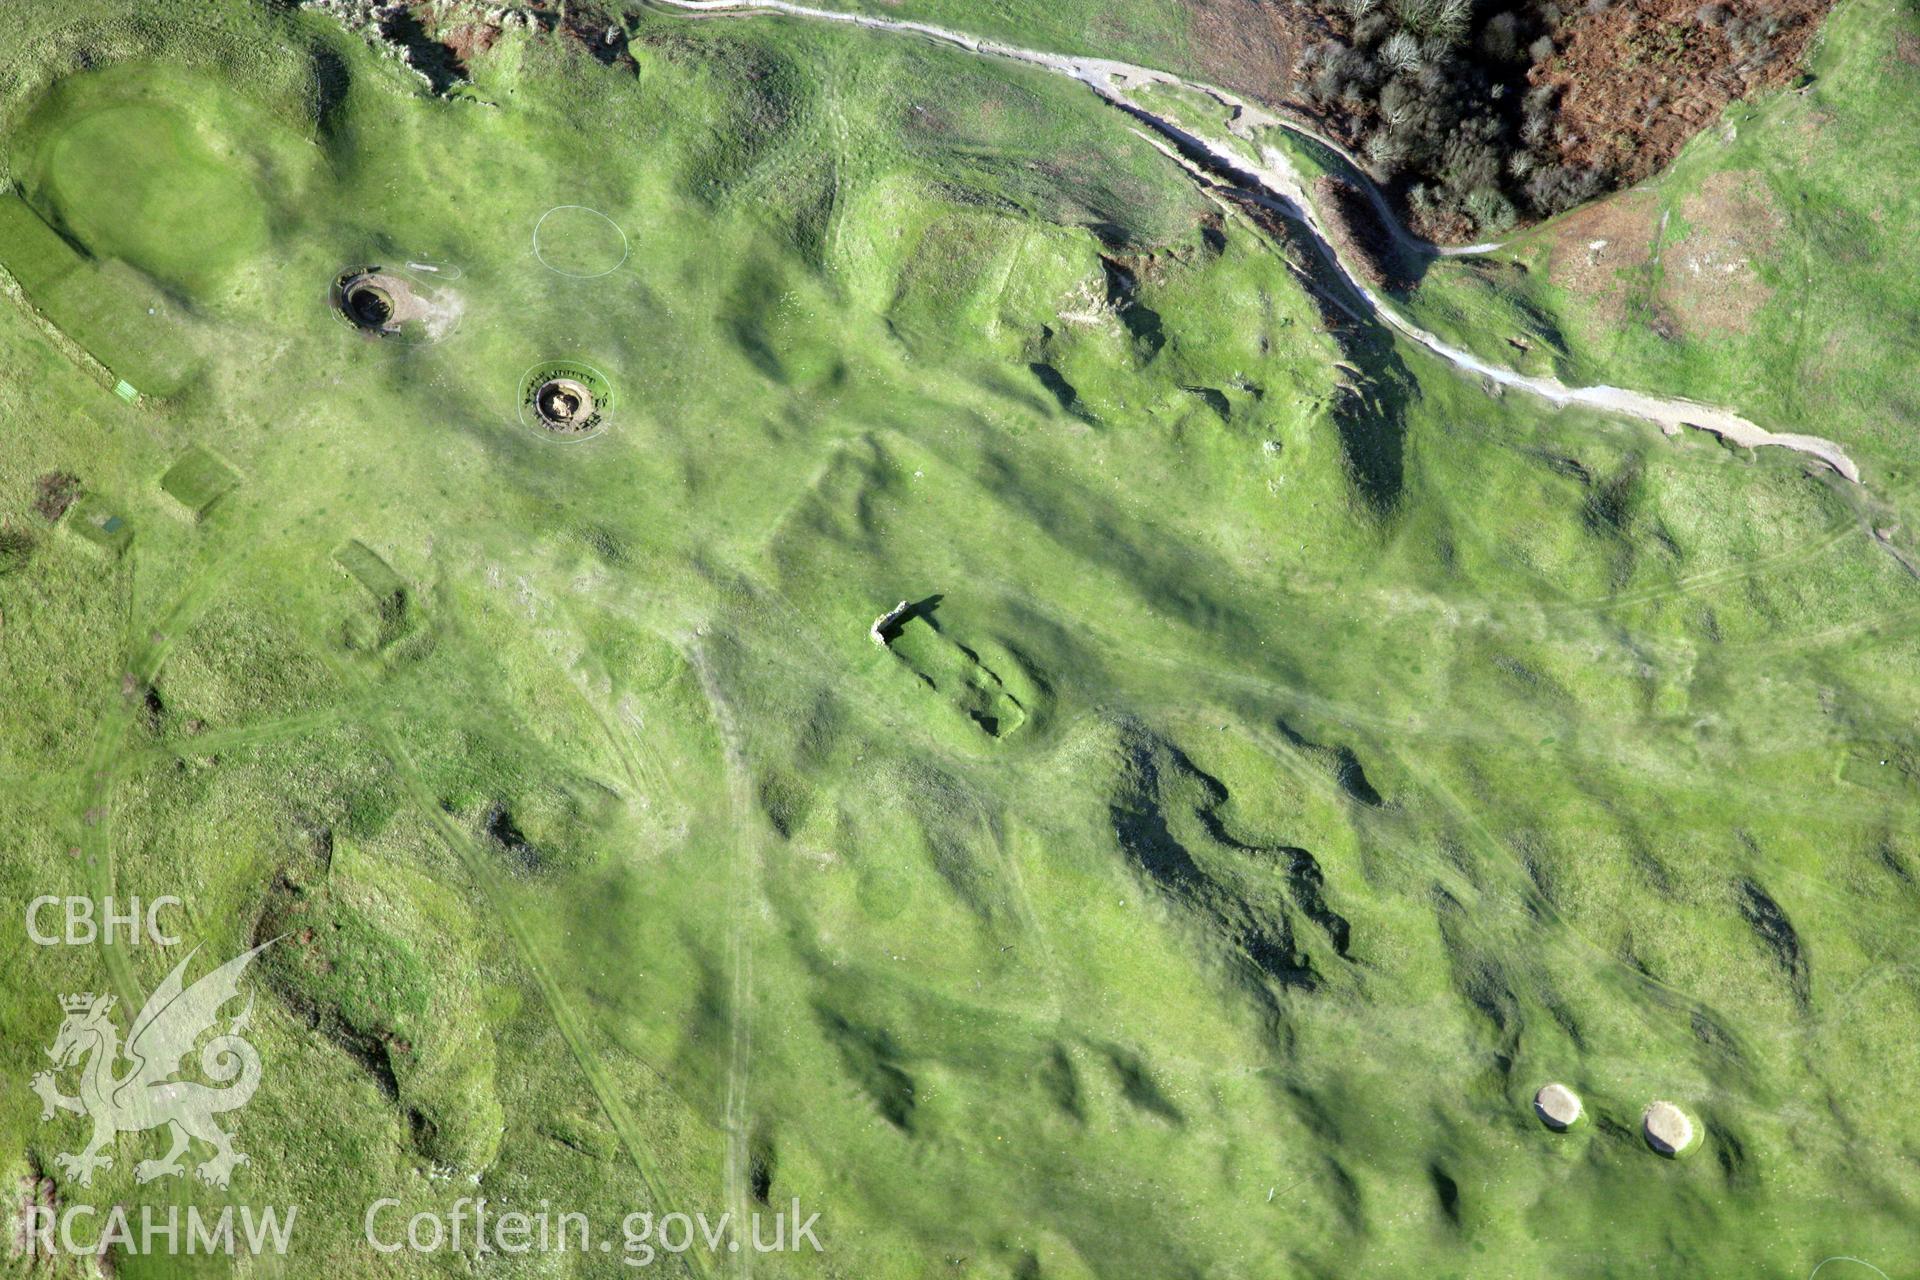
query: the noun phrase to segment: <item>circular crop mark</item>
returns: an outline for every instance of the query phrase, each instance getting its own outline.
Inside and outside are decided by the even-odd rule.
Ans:
[[[588,206],[563,205],[547,210],[536,223],[532,238],[534,252],[541,263],[558,274],[578,279],[591,279],[610,274],[624,264],[630,248],[624,231],[605,214]]]
[[[536,365],[522,377],[519,394],[520,417],[523,423],[551,437],[570,440],[586,439],[603,431],[613,404],[612,384],[596,369],[579,361],[557,360]]]

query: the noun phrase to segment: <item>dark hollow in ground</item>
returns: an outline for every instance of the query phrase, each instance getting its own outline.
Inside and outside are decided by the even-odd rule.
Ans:
[[[365,328],[382,328],[391,320],[394,308],[391,296],[384,290],[372,284],[363,282],[352,287],[347,294],[346,304],[350,317]]]
[[[347,270],[335,278],[330,295],[332,305],[347,322],[362,332],[378,336],[390,336],[402,333],[404,325],[426,321],[431,309],[403,276],[386,272],[380,266],[363,266]]]
[[[534,408],[543,425],[550,429],[564,431],[577,430],[589,424],[595,417],[594,397],[585,385],[571,378],[557,377],[542,383],[534,395]]]

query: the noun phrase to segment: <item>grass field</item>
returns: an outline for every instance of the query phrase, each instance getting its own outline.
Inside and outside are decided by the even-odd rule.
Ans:
[[[251,1160],[228,1191],[132,1179],[159,1136],[128,1137],[91,1188],[55,1178],[64,1203],[300,1204],[295,1257],[232,1269],[262,1275],[612,1275],[607,1257],[376,1255],[361,1238],[366,1206],[391,1196],[405,1215],[483,1194],[500,1210],[817,1212],[823,1252],[660,1259],[671,1275],[864,1276],[1804,1276],[1837,1254],[1899,1274],[1919,1216],[1911,947],[1920,859],[1914,578],[1862,528],[1860,495],[1780,449],[1754,454],[1486,391],[1377,330],[1329,327],[1271,240],[1206,200],[1118,114],[1066,81],[862,31],[632,13],[634,72],[515,30],[446,99],[318,14],[221,3],[188,15],[90,0],[82,16],[0,0],[18,35],[0,48],[0,260],[39,312],[146,397],[135,406],[95,381],[18,305],[0,305],[1,896],[14,919],[35,895],[182,896],[187,938],[220,959],[284,933],[255,972],[263,1085],[234,1126]],[[1538,269],[1515,296],[1562,328],[1565,369],[1702,397],[1858,447],[1887,523],[1907,520],[1899,310],[1914,277],[1854,260],[1794,213],[1814,306],[1876,281],[1824,392],[1779,355],[1781,317],[1671,357],[1636,322],[1592,338]],[[1913,109],[1866,61],[1910,15],[1858,0],[1834,19],[1814,96],[1761,105],[1733,143],[1701,141],[1665,182],[1681,202],[1720,165],[1814,188],[1868,165],[1840,89],[1910,133]],[[44,1124],[29,1090],[71,991],[151,991],[180,956],[150,947],[38,948],[8,927],[0,1057],[0,1175],[47,1171],[83,1138],[77,1117]],[[341,270],[423,263],[460,312],[440,342],[381,342],[328,313]],[[602,432],[562,443],[521,414],[524,375],[549,363],[590,366],[612,390]],[[1483,295],[1449,264],[1408,305],[1484,340]],[[1699,1150],[1664,1161],[1637,1134],[1652,1099],[1677,1101],[1703,1132]],[[1532,1118],[1533,1090],[1552,1079],[1581,1092],[1592,1120],[1560,1136]],[[121,1278],[228,1274],[203,1260],[123,1257]],[[39,479],[75,474],[85,494],[55,522],[35,510]],[[1822,394],[1855,397],[1859,430],[1785,410]],[[1777,137],[1832,92],[1832,120],[1790,158]],[[900,600],[917,607],[885,648],[867,631]]]

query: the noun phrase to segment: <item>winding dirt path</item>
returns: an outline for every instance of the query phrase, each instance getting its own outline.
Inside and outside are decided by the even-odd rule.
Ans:
[[[1172,139],[1259,202],[1303,226],[1349,287],[1381,321],[1446,363],[1495,385],[1527,392],[1558,406],[1580,406],[1651,422],[1671,436],[1691,426],[1743,447],[1779,446],[1815,458],[1855,485],[1861,480],[1858,467],[1837,443],[1814,435],[1772,432],[1728,409],[1611,386],[1571,387],[1555,378],[1522,374],[1454,346],[1416,325],[1388,305],[1344,264],[1323,228],[1300,174],[1282,152],[1257,140],[1261,129],[1284,129],[1327,148],[1345,159],[1396,241],[1416,254],[1454,256],[1490,252],[1499,244],[1441,247],[1409,234],[1357,160],[1338,143],[1299,122],[1269,111],[1217,87],[1185,80],[1170,73],[1113,60],[1046,53],[922,22],[818,8],[785,0],[653,0],[665,9],[708,15],[778,14],[918,36],[974,53],[1041,67],[1085,84],[1106,101]],[[1257,150],[1257,162],[1224,145],[1191,132],[1129,98],[1128,92],[1157,85],[1180,88],[1206,96],[1232,111],[1228,131]]]

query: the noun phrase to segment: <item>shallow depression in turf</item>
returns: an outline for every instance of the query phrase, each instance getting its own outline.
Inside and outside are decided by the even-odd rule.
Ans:
[[[269,244],[272,223],[264,172],[291,177],[302,170],[297,158],[280,154],[285,139],[272,130],[253,127],[251,109],[217,87],[168,71],[129,66],[68,79],[51,93],[13,143],[13,157],[25,197],[46,219],[97,259],[116,258],[189,293],[204,293]]]

